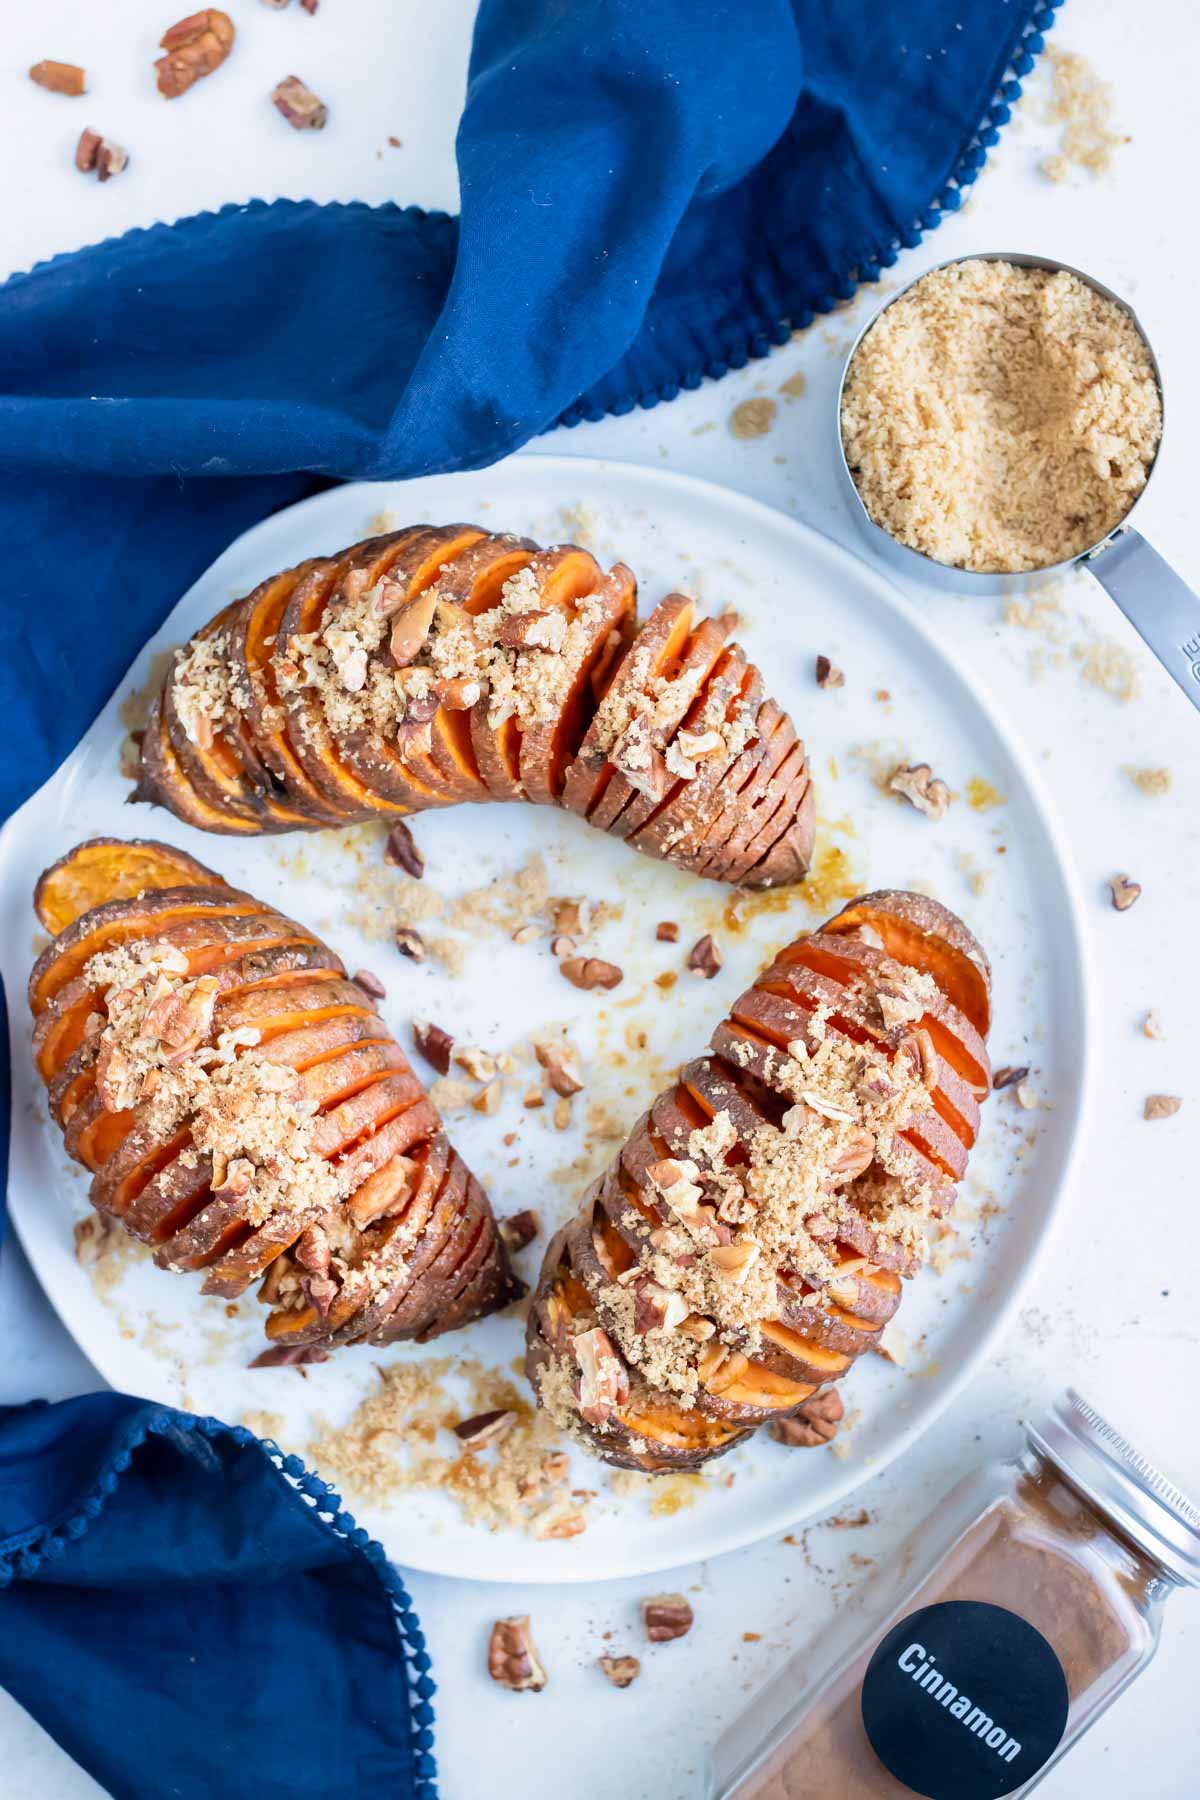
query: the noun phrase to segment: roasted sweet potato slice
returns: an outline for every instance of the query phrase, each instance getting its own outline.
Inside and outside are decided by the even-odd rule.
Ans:
[[[185,852],[152,840],[122,840],[100,837],[78,845],[46,870],[35,888],[34,907],[42,926],[55,937],[84,913],[105,902],[133,898],[145,892],[170,887],[227,887],[224,879]]]
[[[363,816],[363,810],[339,799],[331,799],[316,786],[293,749],[287,730],[287,717],[276,682],[272,654],[287,605],[299,582],[310,575],[317,581],[324,580],[331,566],[323,557],[269,578],[240,603],[227,629],[235,690],[246,698],[239,745],[245,767],[271,807],[285,796],[293,809],[316,825],[337,825]]]
[[[153,701],[141,742],[139,780],[130,797],[135,802],[163,805],[185,822],[205,831],[229,835],[254,835],[264,829],[260,822],[245,817],[239,811],[211,802],[195,789],[175,752],[168,732],[161,690]]]
[[[982,1038],[987,1035],[991,1020],[991,969],[984,951],[960,920],[932,897],[906,892],[878,891],[852,903],[822,928],[826,935],[856,934],[869,942],[878,937],[884,951],[896,961],[931,975],[951,1005],[966,1017]]]
[[[631,720],[655,681],[678,664],[689,638],[694,614],[693,601],[681,594],[671,594],[654,609],[624,653],[613,674],[603,700],[582,739],[577,754],[566,771],[561,798],[563,806],[589,819],[603,796],[606,787],[617,772],[609,754],[625,725]]]
[[[407,741],[403,746],[390,742],[371,726],[340,731],[336,737],[341,760],[373,791],[411,810],[451,804],[459,800],[481,798],[477,780],[440,767],[430,750]],[[413,600],[435,583],[441,566],[476,543],[484,535],[475,527],[423,527],[406,534],[403,543],[388,546],[380,555],[354,565],[359,587],[370,588],[386,573],[404,589],[407,601]],[[371,659],[377,667],[392,668],[387,640]],[[336,625],[340,600],[334,599],[326,611],[327,622]]]

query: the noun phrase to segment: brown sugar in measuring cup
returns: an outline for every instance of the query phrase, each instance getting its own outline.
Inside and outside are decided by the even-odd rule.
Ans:
[[[854,1618],[839,1620],[819,1674],[810,1658],[796,1659],[763,1692],[716,1747],[709,1800],[901,1800],[915,1792],[934,1800],[962,1800],[1029,1792],[1151,1658],[1157,1645],[1162,1604],[1177,1585],[1200,1585],[1200,1513],[1077,1396],[1069,1391],[1028,1434],[1028,1449],[1017,1462],[986,1468],[959,1485],[904,1547],[892,1568],[866,1590]]]
[[[837,397],[835,461],[853,520],[879,560],[912,580],[966,597],[1026,591],[1075,567],[1086,568],[1107,592],[1196,709],[1200,711],[1200,598],[1132,524],[1133,515],[1152,479],[1165,420],[1165,388],[1151,342],[1131,306],[1094,277],[1062,261],[1026,253],[986,251],[950,260],[924,272],[888,299],[866,322],[848,352]],[[1122,360],[1153,379],[1160,401],[1122,447],[1114,435],[1114,486],[1123,496],[1111,514],[1081,487],[1079,525],[1089,519],[1097,535],[1091,544],[1045,533],[1045,560],[1025,555],[963,566],[952,549],[939,561],[937,542],[924,533],[917,549],[913,533],[897,535],[875,516],[852,471],[843,429],[846,399],[862,414],[855,361],[877,327],[898,321],[920,291],[956,273],[985,271],[988,264],[1004,264],[1012,274],[1030,271],[1055,279],[1122,320],[1141,354],[1122,352]],[[1058,409],[1093,403],[1057,389],[1063,371],[1041,370],[1041,401],[1035,406],[1023,388],[1024,416],[1013,416],[1014,444],[1021,443],[1025,426],[1039,445],[1033,463],[1045,458],[1045,471],[1031,467],[1028,488],[1035,510],[1056,487],[1061,503],[1064,472],[1053,443],[1042,442],[1036,421],[1047,427]],[[971,419],[975,403],[967,396],[962,420],[952,404],[944,412],[935,388],[913,395],[927,437],[940,440],[951,484],[972,484],[972,433],[958,426]],[[925,373],[953,382],[957,358],[937,355]],[[983,438],[976,443],[975,477],[981,477],[991,454]],[[1097,452],[1104,444],[1103,431],[1093,434]],[[915,464],[909,473],[920,487],[920,468]],[[999,394],[1001,417],[1010,403]],[[881,401],[880,410],[890,419],[892,409]],[[1097,392],[1107,391],[1108,380],[1099,382]]]

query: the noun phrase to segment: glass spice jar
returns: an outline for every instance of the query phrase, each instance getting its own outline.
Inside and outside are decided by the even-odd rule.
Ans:
[[[1015,1461],[987,1466],[958,1484],[814,1650],[792,1659],[719,1740],[708,1775],[707,1800],[903,1800],[914,1792],[931,1800],[991,1800],[1029,1793],[1155,1654],[1164,1601],[1179,1585],[1200,1586],[1200,1511],[1071,1389],[1026,1431],[1027,1448]]]

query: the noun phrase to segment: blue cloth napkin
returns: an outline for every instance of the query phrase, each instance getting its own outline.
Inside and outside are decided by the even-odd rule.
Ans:
[[[108,1392],[57,1404],[0,1408],[0,1682],[117,1800],[436,1800],[429,1659],[400,1577],[323,1482],[245,1430]]]
[[[759,357],[855,291],[956,207],[996,138],[1056,10],[1035,0],[704,0],[482,0],[459,136],[461,219],[408,208],[250,202],[63,255],[0,286],[0,542],[4,542],[6,654],[0,662],[0,812],[9,813],[60,764],[181,593],[250,524],[331,480],[407,476],[489,464],[549,427],[650,406]],[[428,1660],[401,1586],[382,1555],[291,1458],[296,1490],[248,1432],[108,1394],[0,1413],[0,1682],[116,1796],[341,1800],[432,1797]]]

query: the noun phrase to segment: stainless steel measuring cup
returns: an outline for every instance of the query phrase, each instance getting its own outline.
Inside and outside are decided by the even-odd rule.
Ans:
[[[841,433],[842,395],[848,371],[865,335],[880,316],[932,270],[926,270],[889,298],[866,322],[849,350],[839,383],[835,421],[838,463],[854,516],[876,554],[898,572],[924,583],[962,594],[996,594],[1026,590],[1075,567],[1085,567],[1100,583],[1196,708],[1200,712],[1200,599],[1130,522],[1147,489],[1161,450],[1161,442],[1143,488],[1132,508],[1111,532],[1080,554],[1042,569],[1017,573],[982,573],[940,563],[904,544],[870,518],[848,466]],[[1060,261],[1023,253],[977,252],[936,265],[938,269],[973,260],[996,260],[1055,273],[1064,270],[1125,310],[1146,344],[1163,404],[1163,428],[1165,432],[1165,397],[1159,366],[1148,338],[1132,307],[1093,277]]]

